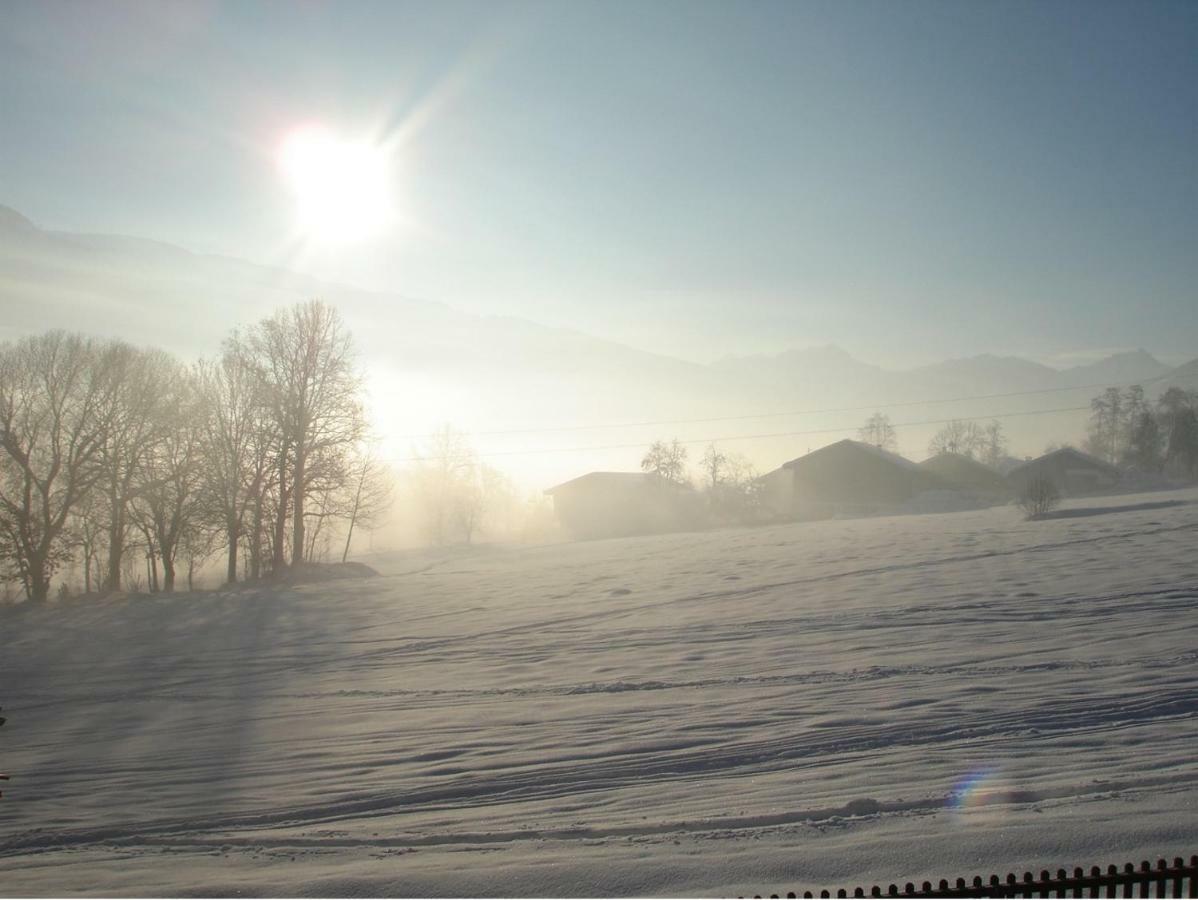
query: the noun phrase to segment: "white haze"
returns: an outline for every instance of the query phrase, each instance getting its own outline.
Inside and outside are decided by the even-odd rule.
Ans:
[[[1147,383],[1151,393],[1171,383],[1170,368],[1142,349],[1063,369],[1016,357],[980,356],[898,371],[881,368],[834,347],[799,349],[772,355],[728,357],[706,366],[518,318],[481,317],[438,303],[323,282],[297,273],[227,258],[192,254],[184,249],[137,238],[45,232],[13,210],[0,208],[0,302],[10,313],[0,326],[0,338],[62,328],[160,346],[188,359],[214,354],[230,329],[248,325],[280,307],[317,296],[338,308],[354,335],[367,376],[370,412],[385,457],[401,469],[420,450],[427,435],[446,422],[469,435],[484,461],[508,474],[523,491],[536,492],[590,470],[636,470],[644,447],[657,438],[686,441],[695,461],[712,438],[725,450],[744,454],[763,472],[817,447],[851,436],[873,409],[885,410],[896,425],[899,451],[922,460],[937,423],[950,418],[1001,419],[1015,457],[1039,454],[1050,443],[1081,442],[1088,416],[1085,410],[1046,414],[1042,411],[1084,407],[1102,386]]]

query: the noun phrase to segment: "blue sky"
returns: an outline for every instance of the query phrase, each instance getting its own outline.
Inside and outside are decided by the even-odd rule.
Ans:
[[[529,317],[696,359],[832,342],[874,362],[893,365],[985,351],[1052,359],[1099,349],[1143,346],[1177,362],[1198,355],[1198,3],[760,2],[142,4],[10,2],[0,1],[0,199],[49,228],[138,234],[200,250],[295,266],[325,276],[486,313]],[[395,204],[408,224],[352,246],[292,256],[290,202],[272,161],[281,134],[304,121],[319,121],[344,134],[403,135],[394,159]]]

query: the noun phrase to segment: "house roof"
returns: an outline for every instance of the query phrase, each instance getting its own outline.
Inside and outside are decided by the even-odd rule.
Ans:
[[[1038,467],[1059,460],[1066,460],[1116,475],[1120,473],[1118,468],[1098,458],[1071,447],[1063,447],[1026,462],[1010,471],[1007,476],[1014,475],[1024,470]]]
[[[782,468],[795,468],[803,465],[805,461],[820,457],[861,453],[869,454],[906,469],[920,471],[919,466],[904,457],[871,444],[850,439],[844,439],[782,464]]]
[[[988,466],[970,457],[958,453],[942,452],[918,464],[920,468],[939,476],[952,483],[961,486],[1001,491],[1006,489],[1007,483],[1000,473]]]
[[[545,494],[552,495],[566,488],[584,487],[607,488],[626,488],[653,485],[669,485],[673,484],[655,473],[635,472],[613,472],[595,471],[572,479],[545,490]]]

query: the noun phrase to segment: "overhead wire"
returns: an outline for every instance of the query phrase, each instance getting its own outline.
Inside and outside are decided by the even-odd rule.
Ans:
[[[653,421],[607,425],[553,427],[544,429],[523,429],[471,432],[469,437],[551,433],[608,428],[641,427],[719,422],[792,415],[811,415],[888,409],[988,399],[997,399],[1100,388],[1126,388],[1135,385],[1149,385],[1170,377],[1172,373],[1121,385],[1112,385],[1108,382],[942,399],[904,401],[886,404],[875,404],[737,416]],[[727,435],[679,440],[684,445],[717,443],[731,441],[852,433],[859,430],[858,426]],[[1001,419],[1085,411],[1090,410],[1092,405],[980,414],[890,424],[894,429],[946,424],[962,419]],[[583,446],[530,448],[479,452],[475,456],[485,458],[562,453],[597,452],[643,448],[644,441]],[[387,461],[399,463],[433,462],[446,460],[445,456],[414,454],[406,457],[390,457]]]
[[[729,435],[681,440],[677,442],[684,445],[718,443],[728,441],[807,436],[855,432],[859,430],[858,426],[750,434]],[[531,448],[516,450],[481,452],[474,455],[486,458],[508,456],[518,456],[551,453],[593,452],[644,448],[644,441],[636,442],[576,447]],[[970,417],[984,419],[1003,419],[1024,416],[1052,414],[1091,410],[1090,405],[1081,406],[987,414]],[[891,423],[894,429],[921,426],[945,424],[958,420],[962,417]],[[425,462],[446,460],[444,456],[417,456],[388,459],[392,462]]]
[[[472,437],[508,436],[527,434],[541,434],[640,427],[651,427],[693,424],[707,424],[724,421],[742,421],[755,419],[848,412],[877,411],[915,406],[922,406],[1068,392],[1068,391],[1102,389],[1113,387],[1126,388],[1135,385],[1148,385],[1169,377],[1169,372],[1159,376],[1119,385],[1105,382],[956,397],[898,401],[849,406],[763,412],[759,413],[685,419],[648,420],[608,423],[583,424],[477,431],[469,432]],[[418,440],[430,438],[430,433],[396,435],[395,440]]]

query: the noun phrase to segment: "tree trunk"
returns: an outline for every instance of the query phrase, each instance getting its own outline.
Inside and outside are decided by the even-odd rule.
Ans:
[[[363,463],[362,471],[356,490],[348,528],[347,532],[347,536],[342,558],[342,564],[346,562],[360,504],[364,481],[366,476],[367,467],[369,460]]]
[[[29,560],[28,568],[24,579],[27,599],[35,603],[43,603],[47,600],[49,591],[49,579],[46,573],[45,559],[33,554]]]
[[[286,494],[280,498],[280,505],[275,524],[272,546],[272,563],[271,568],[273,574],[281,574],[286,565],[285,548],[286,526]]]
[[[227,559],[227,572],[226,583],[231,584],[237,583],[237,562],[239,535],[239,530],[235,522],[229,522],[227,526],[228,554]],[[189,567],[189,590],[191,590],[190,583],[190,564]]]
[[[152,545],[147,549],[147,555],[149,570],[149,583],[148,588],[151,593],[158,593],[160,589],[158,562],[158,557]]]
[[[249,576],[251,580],[258,580],[261,576],[262,533],[263,523],[262,499],[260,494],[256,500],[249,545]]]
[[[117,502],[113,500],[113,509],[110,523],[109,536],[109,551],[108,570],[105,588],[109,591],[119,591],[121,587],[121,564],[123,556],[124,544],[123,510]]]
[[[286,469],[286,450],[280,455],[279,464],[279,500],[274,532],[272,574],[277,575],[282,573],[286,565],[285,547],[286,523],[289,497],[287,488]]]
[[[304,482],[306,465],[305,453],[297,447],[292,495],[293,513],[292,565],[297,565],[303,562],[305,546],[304,498],[305,488]]]
[[[286,528],[286,494],[280,500],[280,507],[275,524],[272,560],[272,573],[277,575],[282,573],[286,566],[285,548]]]
[[[176,577],[176,572],[173,559],[163,556],[162,562],[163,568],[162,592],[166,593],[173,593]]]

